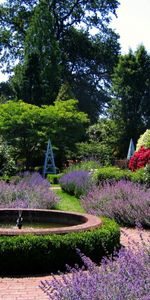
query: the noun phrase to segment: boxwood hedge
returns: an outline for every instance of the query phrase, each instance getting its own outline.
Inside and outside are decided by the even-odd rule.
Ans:
[[[17,275],[35,274],[57,272],[58,270],[62,271],[66,270],[66,263],[73,267],[76,263],[81,265],[81,261],[76,249],[80,249],[84,254],[90,257],[93,261],[98,262],[104,255],[113,253],[114,249],[119,248],[120,234],[119,226],[113,221],[105,218],[101,227],[93,230],[76,233],[71,233],[63,235],[55,235],[37,236],[33,235],[21,236],[14,236],[12,237],[8,236],[0,237],[0,275]]]
[[[131,172],[130,170],[126,169],[121,169],[117,167],[113,166],[109,166],[107,167],[102,167],[98,169],[94,175],[94,179],[95,179],[97,183],[103,182],[107,180],[108,181],[118,181],[123,179],[125,180],[129,180],[134,182],[143,183],[145,182],[144,173],[144,169],[140,169],[135,172]]]

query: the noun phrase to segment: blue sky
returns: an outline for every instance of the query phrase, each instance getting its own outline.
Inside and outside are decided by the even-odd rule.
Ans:
[[[111,25],[112,28],[116,30],[117,33],[119,33],[120,37],[121,50],[123,54],[128,53],[129,48],[130,48],[134,51],[135,51],[138,45],[143,44],[148,52],[150,53],[150,0],[120,0],[120,5],[117,11],[118,18],[113,18]],[[8,77],[2,75],[0,72],[0,82]],[[4,0],[0,0],[1,4]]]

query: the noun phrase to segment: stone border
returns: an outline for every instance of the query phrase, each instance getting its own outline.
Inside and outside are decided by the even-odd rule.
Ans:
[[[32,209],[10,209],[4,208],[6,209],[0,209],[0,221],[3,221],[9,219],[14,220],[14,223],[17,218],[19,211],[20,210],[22,211],[22,216],[26,215],[27,219],[31,218],[31,214],[32,215],[33,221],[42,221],[40,222],[46,221],[46,222],[50,220],[55,223],[55,222],[63,224],[63,223],[68,224],[68,226],[62,227],[49,228],[29,229],[24,229],[23,226],[21,230],[16,227],[15,229],[3,228],[0,229],[0,236],[13,236],[31,234],[37,235],[60,234],[64,234],[74,232],[78,232],[93,229],[98,227],[102,225],[102,221],[97,217],[92,215],[73,212],[69,212],[56,210]]]

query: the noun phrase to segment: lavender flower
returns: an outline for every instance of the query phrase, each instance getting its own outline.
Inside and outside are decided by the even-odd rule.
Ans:
[[[115,259],[104,258],[100,266],[95,265],[90,259],[81,254],[82,259],[88,270],[86,271],[77,268],[71,269],[69,274],[63,274],[59,279],[55,275],[51,281],[41,281],[40,287],[49,297],[49,299],[54,300],[124,300],[150,300],[150,294],[150,248],[144,245],[139,247],[136,252],[131,249],[121,249],[118,255],[117,253]]]
[[[92,178],[90,172],[82,170],[78,170],[76,171],[70,172],[61,177],[60,181],[59,181],[61,186],[63,190],[70,194],[73,194],[78,197],[87,193],[91,187],[93,183],[92,182]]]
[[[122,223],[128,225],[135,226],[138,221],[144,226],[150,226],[150,189],[146,190],[144,186],[131,182],[122,180],[111,184],[106,182],[103,186],[95,187],[85,196],[81,198],[81,203],[82,201],[83,206],[88,213],[107,216],[115,219],[118,223]]]
[[[15,184],[16,183],[10,182],[9,184],[3,181],[0,181],[0,207],[3,208],[3,207],[16,208],[20,207],[21,208],[43,208],[47,209],[54,208],[57,203],[58,203],[59,199],[50,189],[50,185],[48,181],[42,178],[40,174],[36,173],[26,173],[19,182]]]

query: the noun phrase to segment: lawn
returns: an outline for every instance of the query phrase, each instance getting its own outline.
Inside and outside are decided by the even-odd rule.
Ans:
[[[85,211],[81,205],[80,201],[74,196],[70,195],[66,193],[60,189],[56,189],[52,191],[55,193],[57,193],[55,194],[61,198],[59,199],[61,199],[59,203],[57,203],[56,208],[56,209],[61,210],[72,211],[81,213],[85,213]]]

